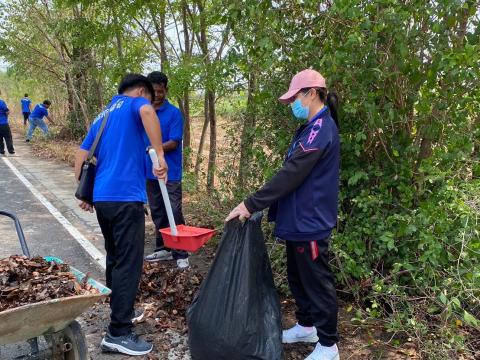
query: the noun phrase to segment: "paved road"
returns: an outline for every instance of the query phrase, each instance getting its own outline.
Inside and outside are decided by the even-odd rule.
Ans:
[[[104,273],[101,263],[101,257],[94,258],[80,244],[77,239],[88,242],[90,253],[104,255],[103,240],[94,214],[82,212],[73,196],[75,181],[72,173],[73,169],[65,165],[39,159],[32,156],[31,147],[18,137],[14,137],[16,152],[15,156],[0,157],[0,209],[14,213],[19,217],[31,255],[50,255],[58,257],[84,272],[89,272],[92,276],[104,283]],[[21,254],[21,249],[13,223],[9,218],[0,216],[0,259],[13,254]],[[18,343],[7,346],[0,347],[0,359],[5,360],[14,358],[20,354],[25,354],[28,349],[25,343]]]
[[[15,156],[0,157],[0,210],[6,210],[17,214],[21,222],[30,251],[32,255],[52,255],[60,258],[84,272],[90,272],[92,276],[105,284],[104,271],[101,265],[104,256],[103,239],[95,215],[85,212],[78,208],[78,202],[73,196],[76,185],[72,168],[66,165],[33,157],[30,144],[25,143],[18,135],[14,137]],[[99,304],[78,318],[86,334],[90,359],[95,360],[131,360],[131,357],[114,354],[102,353],[98,347],[109,318],[108,304]],[[21,250],[12,220],[0,216],[0,258],[15,254],[20,254]],[[166,358],[173,360],[189,359],[186,336],[171,332],[161,335],[172,348]],[[0,360],[9,360],[28,352],[27,343],[17,343],[5,347],[0,346]],[[148,228],[145,249],[147,253],[153,250],[154,244],[153,225],[148,219]],[[149,333],[141,325],[136,331],[140,334]],[[78,238],[88,243],[84,247],[79,243]]]
[[[86,251],[68,230],[79,233],[81,237],[89,242],[92,250],[103,255],[102,240],[100,231],[94,215],[85,213],[77,207],[73,194],[75,183],[71,168],[65,165],[39,159],[32,156],[30,146],[16,136],[15,141],[16,155],[0,158],[0,209],[15,213],[20,219],[31,254],[44,256],[51,255],[58,257],[85,272],[89,272],[97,278],[103,279],[103,270],[99,263]],[[0,257],[5,257],[11,254],[19,254],[21,251],[12,221],[2,217],[0,221]],[[37,196],[33,194],[30,187],[25,184],[15,173],[15,168],[32,187]],[[38,197],[51,204],[50,211]],[[58,209],[57,218],[51,213]],[[58,217],[63,220],[63,224],[59,222]]]

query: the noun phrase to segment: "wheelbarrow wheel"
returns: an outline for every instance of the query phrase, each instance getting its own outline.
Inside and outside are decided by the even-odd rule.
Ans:
[[[63,336],[65,347],[64,360],[88,360],[88,353],[85,335],[79,323],[75,319],[63,331]]]

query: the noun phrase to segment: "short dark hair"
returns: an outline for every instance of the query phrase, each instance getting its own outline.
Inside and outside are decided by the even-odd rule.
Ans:
[[[49,105],[50,106],[51,105],[51,101],[49,100],[44,100],[43,103],[45,105]]]
[[[122,95],[125,91],[141,87],[148,91],[151,95],[153,103],[154,99],[154,90],[152,84],[148,78],[140,74],[131,73],[133,74],[128,74],[123,77],[118,87],[118,93]]]
[[[158,71],[154,71],[149,74],[148,74],[147,78],[149,79],[152,84],[164,84],[165,87],[169,86],[168,85],[168,77],[162,72]]]
[[[26,93],[25,92],[24,97],[28,97],[28,94]]]

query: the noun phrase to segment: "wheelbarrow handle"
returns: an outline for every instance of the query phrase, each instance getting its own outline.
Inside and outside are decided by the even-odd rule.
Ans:
[[[6,216],[11,218],[14,221],[16,230],[22,250],[23,254],[28,257],[30,257],[30,253],[26,242],[22,228],[20,222],[18,218],[15,214],[5,211],[0,210],[0,215]]]
[[[158,179],[159,185],[161,190],[162,196],[166,210],[169,223],[172,235],[177,236],[177,229],[174,218],[170,200],[166,185],[163,180]],[[149,148],[148,152],[153,165],[154,166],[159,166],[158,156],[154,148]]]

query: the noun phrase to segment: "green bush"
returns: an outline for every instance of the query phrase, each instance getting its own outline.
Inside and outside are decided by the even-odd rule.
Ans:
[[[312,66],[326,76],[330,88],[338,92],[341,100],[341,133],[342,149],[340,209],[338,227],[332,237],[332,263],[340,288],[354,297],[369,317],[389,316],[389,331],[407,334],[425,345],[421,354],[431,358],[458,358],[461,352],[473,354],[475,328],[479,327],[480,309],[479,161],[480,149],[480,94],[478,87],[480,68],[479,24],[475,17],[478,10],[472,1],[414,2],[339,0],[319,13],[317,1],[306,1],[302,6],[292,1],[288,12],[271,11],[263,15],[270,26],[263,36],[268,37],[266,44],[285,56],[260,57],[259,63],[266,65],[259,74],[261,87],[256,95],[254,145],[249,153],[252,159],[247,184],[231,193],[238,199],[259,186],[279,168],[296,125],[288,108],[278,104],[277,98],[286,87],[293,74],[303,68]],[[272,238],[267,236],[278,286],[286,291],[284,252]],[[237,134],[231,146],[240,147]],[[224,176],[232,178],[230,169]]]

